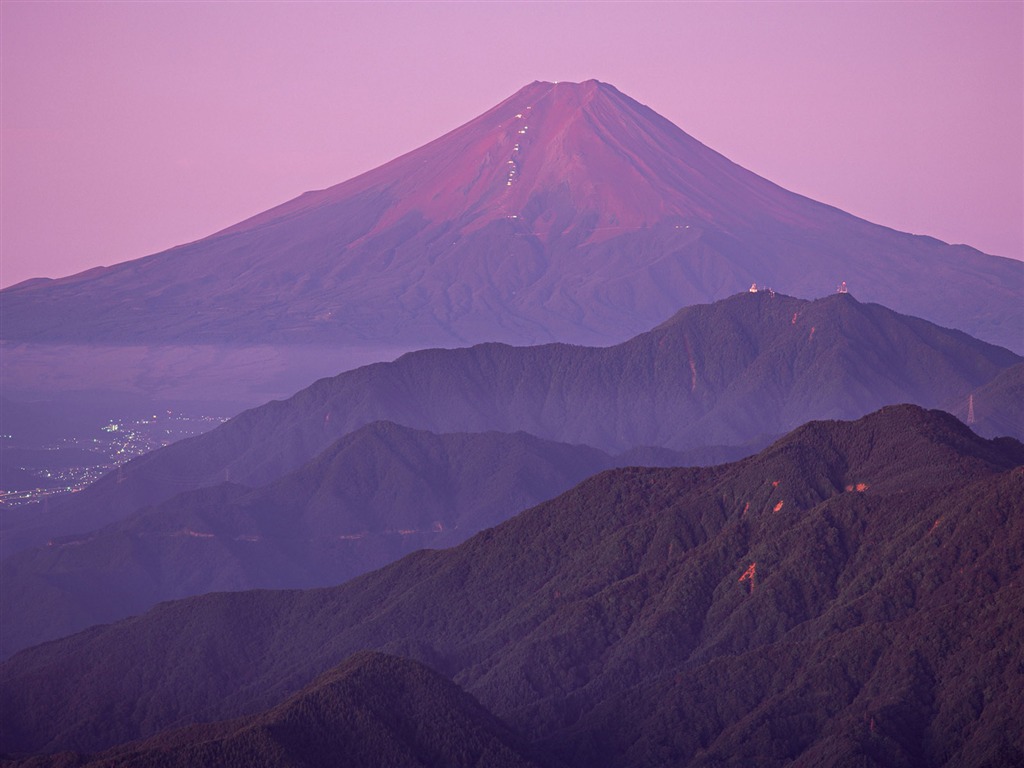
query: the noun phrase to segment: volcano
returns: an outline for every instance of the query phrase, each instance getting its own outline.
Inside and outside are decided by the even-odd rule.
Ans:
[[[607,83],[534,82],[470,122],[406,155],[344,183],[294,199],[201,240],[143,258],[61,279],[29,281],[2,291],[2,335],[6,340],[103,344],[318,344],[401,348],[497,341],[519,344],[559,341],[592,344],[617,343],[663,320],[684,305],[714,301],[758,282],[803,298],[823,296],[845,280],[858,296],[1024,352],[1023,263],[875,225],[781,188],[728,160]]]

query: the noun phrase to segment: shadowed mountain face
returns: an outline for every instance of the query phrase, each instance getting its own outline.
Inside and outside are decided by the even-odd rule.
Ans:
[[[805,298],[829,293],[843,279],[862,297],[1024,352],[1024,315],[1019,300],[1024,284],[1024,264],[874,225],[777,187],[728,161],[652,111],[604,83],[534,83],[460,128],[375,170],[328,189],[312,192],[202,240],[148,257],[58,280],[32,280],[2,292],[0,325],[6,340],[95,343],[226,344],[287,343],[404,347],[498,341],[521,344],[551,341],[596,344],[618,342],[652,326],[680,306],[723,298],[757,281]]]
[[[686,308],[654,330],[609,349],[553,345],[523,348],[492,344],[457,350],[429,350],[408,354],[393,363],[372,365],[319,381],[287,400],[247,411],[213,431],[149,454],[77,495],[62,510],[46,518],[36,515],[5,521],[7,551],[42,543],[54,535],[90,531],[179,492],[228,481],[261,486],[300,466],[337,439],[366,424],[380,419],[435,432],[523,431],[554,441],[585,444],[614,453],[644,445],[679,450],[718,445],[741,445],[783,433],[812,418],[854,418],[895,401],[940,407],[988,382],[1021,358],[1006,350],[842,294],[811,302],[776,294],[746,292],[714,304]]]
[[[357,654],[323,675],[283,703],[261,714],[225,722],[189,727],[91,756],[64,754],[27,761],[22,765],[37,768],[193,768],[200,765],[224,768],[336,768],[342,755],[346,768],[379,768],[383,766],[493,768],[529,768],[538,766],[508,728],[447,679],[416,662],[370,652]]]
[[[685,465],[687,456],[669,451],[633,453],[614,458],[596,449],[544,441],[523,433],[433,434],[379,421],[342,438],[303,467],[256,491],[228,483],[182,494],[103,529],[14,555],[0,564],[0,658],[34,644],[146,610],[159,601],[224,590],[331,586],[393,561],[419,548],[449,546],[559,493],[603,469],[637,462]]]
[[[973,392],[967,397],[961,397],[954,403],[949,403],[946,409],[970,425],[979,434],[986,437],[995,437],[1001,435],[1008,435],[1024,440],[1024,362],[1006,369],[992,380]]]
[[[159,606],[148,614],[31,649],[1,665],[2,750],[99,749],[195,719],[222,719],[271,707],[360,649],[374,648],[418,659],[446,674],[545,752],[574,766],[723,765],[1015,765],[1024,757],[1019,728],[1024,712],[1018,692],[1024,645],[1021,577],[1024,566],[1024,446],[1010,438],[986,442],[946,413],[898,405],[851,423],[814,421],[753,457],[714,469],[613,469],[448,551],[421,552],[339,587],[313,591],[215,594]]]

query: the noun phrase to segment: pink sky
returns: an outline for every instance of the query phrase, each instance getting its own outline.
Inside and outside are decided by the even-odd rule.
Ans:
[[[204,236],[311,189],[329,186],[411,150],[481,113],[532,80],[603,80],[648,105],[709,146],[783,186],[886,226],[973,245],[989,253],[1024,259],[1024,101],[1024,3],[573,3],[31,2],[1,1],[2,159],[0,182],[0,286],[36,276],[56,276],[135,258]]]

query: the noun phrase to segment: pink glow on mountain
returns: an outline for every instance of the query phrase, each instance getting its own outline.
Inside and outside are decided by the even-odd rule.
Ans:
[[[464,122],[530,80],[602,80],[621,89],[740,165],[785,187],[881,224],[1014,257],[1022,256],[1022,5],[1010,2],[880,3],[226,3],[0,2],[2,66],[2,284],[118,263],[207,235],[308,190],[326,188],[380,165]]]
[[[452,222],[463,235],[500,218],[522,222],[526,211],[543,205],[543,214],[529,216],[530,232],[545,241],[585,219],[592,220],[590,243],[663,222],[745,225],[769,219],[811,228],[819,216],[831,219],[830,209],[788,192],[738,166],[608,84],[591,80],[580,83],[534,82],[475,119],[416,150],[346,182],[302,196],[222,231],[222,235],[250,230],[371,193],[387,196],[393,203],[362,239],[370,239],[412,214],[433,223]]]
[[[581,83],[533,82],[476,118],[424,146],[349,181],[299,197],[202,240],[147,257],[53,281],[27,283],[4,291],[0,322],[10,339],[131,338],[180,342],[186,338],[265,341],[275,339],[408,347],[479,341],[609,343],[649,327],[686,304],[724,297],[757,281],[812,297],[846,279],[858,286],[859,296],[1016,346],[1024,263],[893,231],[789,191],[735,164],[615,87],[591,79]]]

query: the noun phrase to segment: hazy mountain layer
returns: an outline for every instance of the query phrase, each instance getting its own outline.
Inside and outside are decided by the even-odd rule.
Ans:
[[[990,437],[1001,435],[1008,435],[1024,440],[1024,363],[1009,367],[991,381],[971,393],[970,398],[960,398],[953,407],[946,408],[971,426],[974,430],[983,436]]]
[[[66,754],[17,763],[0,760],[0,764],[40,768],[193,768],[200,765],[227,768],[336,768],[341,760],[346,768],[418,767],[525,768],[538,765],[504,725],[450,681],[416,662],[376,653],[361,653],[352,657],[270,711],[232,721],[193,726],[92,756]]]
[[[62,511],[48,517],[7,518],[6,551],[43,543],[54,535],[89,531],[180,492],[225,481],[260,486],[300,466],[338,438],[370,422],[383,419],[434,432],[524,431],[554,441],[587,444],[613,453],[639,446],[660,446],[678,450],[704,446],[746,444],[768,435],[779,435],[813,418],[854,418],[890,403],[909,402],[942,407],[985,384],[1021,358],[957,332],[840,294],[811,302],[766,292],[740,294],[714,304],[686,308],[654,330],[609,349],[554,345],[520,348],[491,344],[456,350],[426,350],[405,355],[392,363],[371,365],[317,382],[289,399],[247,411],[213,431],[142,457],[81,493]]]
[[[189,720],[231,717],[272,706],[360,648],[376,648],[417,658],[446,674],[550,755],[577,766],[717,765],[1014,765],[1024,758],[1019,670],[1024,661],[1021,572],[1024,562],[1024,445],[1010,439],[984,441],[948,414],[899,405],[852,423],[811,422],[752,458],[712,469],[613,469],[448,551],[421,552],[335,589],[217,594],[162,605],[145,615],[27,650],[0,666],[4,750],[97,749]]]
[[[256,491],[230,483],[181,494],[103,529],[53,541],[46,546],[16,554],[0,564],[0,656],[101,623],[139,613],[164,600],[223,590],[330,586],[393,561],[417,549],[452,546],[532,505],[551,498],[600,470],[631,464],[683,465],[688,456],[672,451],[638,451],[615,457],[589,447],[552,443],[523,433],[433,434],[379,421],[346,436],[299,469]]]
[[[523,344],[551,341],[603,344],[621,341],[653,325],[680,306],[724,298],[756,281],[797,296],[820,297],[845,280],[860,296],[1024,352],[1024,263],[877,226],[780,188],[726,160],[651,110],[604,83],[533,83],[465,125],[406,155],[342,184],[297,198],[204,239],[140,259],[57,280],[31,280],[1,292],[0,323],[4,339],[93,343],[327,344],[414,347],[496,341]]]

